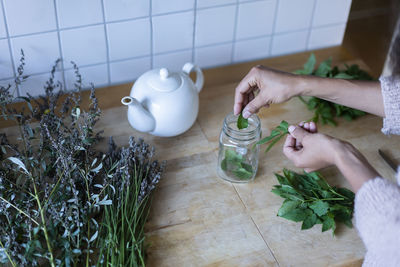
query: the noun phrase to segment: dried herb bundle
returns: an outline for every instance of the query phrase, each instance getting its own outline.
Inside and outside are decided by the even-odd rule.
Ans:
[[[299,97],[300,100],[306,105],[308,109],[314,111],[314,115],[311,120],[315,122],[321,121],[324,125],[328,123],[334,126],[338,125],[337,124],[334,117],[342,117],[350,121],[366,114],[365,112],[331,102],[319,98],[313,97],[306,99]],[[341,70],[337,66],[333,67],[331,65],[332,60],[330,58],[324,61],[315,70],[316,59],[313,53],[304,65],[303,69],[295,71],[296,74],[311,75],[322,77],[346,79],[359,80],[372,80],[372,77],[366,72],[360,69],[358,65],[345,66],[346,68]]]
[[[337,222],[342,222],[346,225],[351,228],[354,205],[354,193],[348,189],[331,186],[326,182],[320,174],[316,172],[300,174],[284,168],[283,175],[274,174],[281,185],[275,185],[272,192],[285,199],[279,210],[277,215],[286,219],[298,222],[302,222],[302,230],[311,228],[317,224],[322,224],[322,232],[332,229],[332,233],[334,234]]]
[[[113,231],[119,226],[129,245],[120,241],[120,262],[122,266],[144,265],[143,226],[147,216],[149,195],[159,181],[164,165],[152,160],[154,150],[142,141],[136,142],[131,138],[129,148],[119,148],[111,141],[108,153],[102,153],[95,148],[101,137],[100,132],[95,132],[94,126],[101,115],[92,85],[90,97],[91,102],[88,112],[80,108],[80,92],[82,88],[82,80],[77,67],[74,63],[76,77],[75,90],[71,92],[63,92],[62,84],[54,80],[55,65],[45,86],[45,95],[37,99],[29,96],[16,99],[10,94],[11,86],[0,86],[0,105],[1,117],[6,120],[14,120],[20,133],[15,142],[9,141],[5,133],[0,133],[0,263],[7,263],[12,266],[114,266],[112,259],[108,257],[107,251],[115,250],[114,244],[110,240],[118,237]],[[24,60],[23,53],[15,86],[25,81],[28,77],[23,75]],[[9,106],[17,100],[25,101],[26,109],[16,110]],[[116,213],[123,208],[131,211],[123,216]],[[107,218],[112,213],[117,221],[111,223]],[[62,94],[67,94],[62,104],[59,100]]]

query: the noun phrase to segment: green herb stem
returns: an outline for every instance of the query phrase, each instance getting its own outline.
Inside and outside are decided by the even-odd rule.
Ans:
[[[16,265],[7,251],[7,249],[6,249],[0,239],[0,245],[3,249],[9,261],[13,267],[14,267],[18,266]]]

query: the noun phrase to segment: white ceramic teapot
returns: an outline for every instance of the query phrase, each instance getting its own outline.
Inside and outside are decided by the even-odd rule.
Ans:
[[[199,106],[199,98],[198,94],[202,89],[204,81],[203,74],[200,68],[190,63],[186,63],[180,73],[174,73],[170,72],[165,68],[150,70],[139,77],[131,89],[130,96],[122,97],[121,103],[128,106],[128,110],[127,114],[129,122],[133,128],[139,131],[149,133],[158,136],[169,137],[178,135],[188,130],[193,124],[197,117]],[[191,71],[196,71],[196,81],[194,84],[189,75]]]

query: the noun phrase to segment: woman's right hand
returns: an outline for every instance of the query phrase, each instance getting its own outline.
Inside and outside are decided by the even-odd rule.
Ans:
[[[300,76],[268,68],[260,65],[252,68],[250,72],[244,77],[235,90],[234,114],[237,115],[243,110],[243,116],[247,118],[258,111],[262,107],[267,107],[271,104],[276,103],[281,103],[287,101],[294,96],[300,95],[299,84],[301,84]],[[258,91],[257,95],[254,94]]]

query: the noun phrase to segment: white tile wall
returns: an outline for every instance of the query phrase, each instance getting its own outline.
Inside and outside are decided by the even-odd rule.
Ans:
[[[191,48],[193,43],[193,30],[194,12],[190,10],[189,12],[177,13],[166,15],[153,17],[153,41],[154,53],[160,53],[178,50]]]
[[[25,52],[26,58],[25,73],[33,75],[19,88],[18,95],[25,95],[28,91],[34,95],[41,93],[51,67],[57,58],[63,58],[62,63],[58,67],[57,75],[68,89],[74,84],[74,73],[70,60],[75,62],[79,65],[86,87],[91,82],[98,86],[130,82],[151,68],[166,67],[179,72],[185,62],[193,61],[202,67],[207,68],[341,44],[352,0],[177,0],[67,0],[0,0],[0,84],[4,84],[14,77],[19,60],[21,47]]]
[[[351,5],[351,0],[317,0],[313,22],[313,26],[320,26],[338,23],[346,23],[350,9]]]
[[[101,0],[83,0],[85,1],[77,0],[67,0],[69,1],[61,0],[56,0],[59,28],[66,28],[78,26],[81,26],[103,22],[102,5]],[[90,12],[87,11],[90,10]]]
[[[103,63],[107,61],[107,56],[105,34],[103,25],[99,25],[97,26],[92,26],[62,31],[60,32],[63,57],[66,62],[74,61],[77,65],[86,65],[90,64]]]
[[[56,24],[54,4],[53,0],[40,0],[36,1],[28,0],[4,0],[3,3],[6,13],[6,17],[10,36],[34,33],[52,30],[56,30]]]
[[[9,46],[8,41],[7,39],[3,39],[1,40],[0,41],[0,52],[1,50],[0,59],[0,79],[4,79],[12,77],[14,75],[12,67],[12,63],[10,55],[8,51],[9,51]]]
[[[2,4],[0,1],[0,38],[6,38],[7,36],[5,25],[5,19],[2,6]]]
[[[57,33],[55,32],[49,32],[47,33],[18,37],[11,39],[12,49],[13,50],[14,62],[18,62],[20,58],[20,52],[22,48],[26,59],[24,68],[27,75],[33,74],[42,73],[50,70],[54,63],[56,59],[60,57]],[[18,65],[17,63],[15,67],[17,69]]]
[[[271,37],[262,37],[262,38],[240,41],[235,42],[234,47],[234,54],[233,61],[236,62],[246,61],[263,58],[268,57],[270,49]]]
[[[235,15],[236,7],[232,5],[228,6],[220,7],[210,9],[198,10],[196,17],[196,23],[195,46],[201,46],[220,43],[225,42],[232,41],[234,36]]]
[[[315,0],[280,0],[278,6],[277,16],[276,23],[275,32],[280,33],[298,30],[305,29],[309,28],[311,23]]]
[[[107,25],[108,40],[109,52],[110,60],[117,60],[148,55],[150,55],[151,51],[150,18],[144,18],[131,21],[127,21],[115,23],[111,23]]]
[[[239,4],[239,11],[237,23],[237,31],[236,35],[237,39],[242,39],[252,37],[263,36],[271,34],[273,29],[273,25],[275,18],[276,4],[276,0],[270,0],[266,1],[262,1],[246,3]]]
[[[310,37],[308,44],[308,48],[311,49],[316,49],[329,46],[340,45],[342,42],[345,30],[346,24],[342,24],[340,25],[336,25],[327,27],[312,29]]]
[[[131,19],[142,17],[149,16],[150,2],[149,0],[103,0],[104,2],[105,17],[105,21],[109,22],[112,21]]]
[[[306,50],[307,43],[308,31],[300,31],[298,32],[288,33],[277,35],[274,36],[272,42],[271,54],[275,56],[278,55],[288,54],[290,53],[302,51]]]

